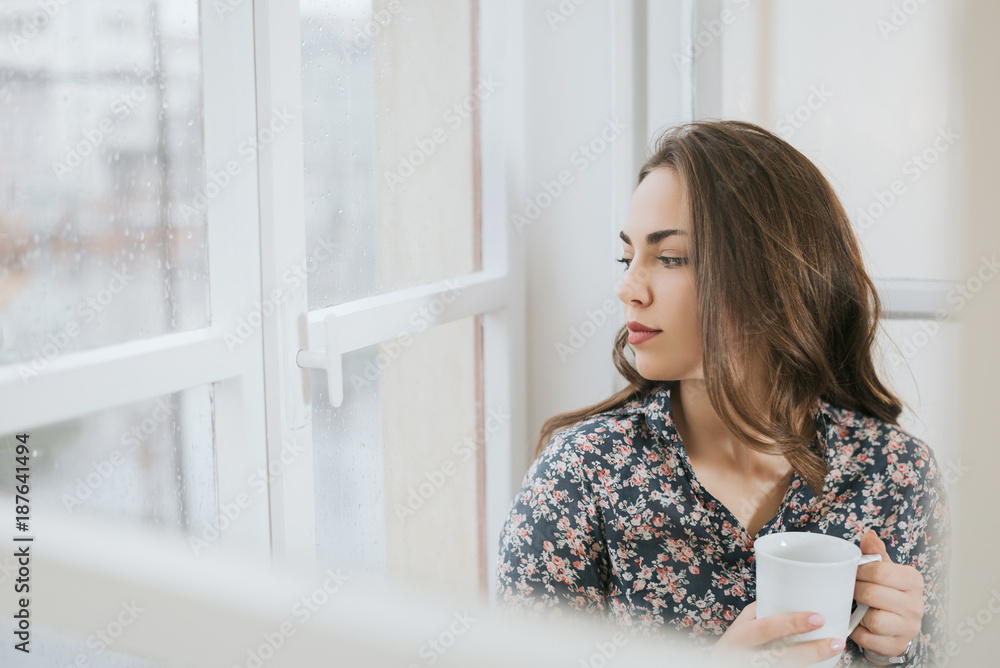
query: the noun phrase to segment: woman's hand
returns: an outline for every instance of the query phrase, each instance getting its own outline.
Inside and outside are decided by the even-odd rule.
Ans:
[[[756,600],[745,607],[716,643],[711,652],[712,659],[726,664],[794,668],[798,668],[822,661],[838,654],[844,647],[844,639],[825,638],[795,643],[782,640],[787,636],[813,631],[825,622],[824,616],[817,614],[811,623],[812,612],[783,613],[756,619]]]
[[[883,543],[874,531],[870,530],[861,537],[860,546],[863,554],[882,554],[882,561],[859,565],[854,597],[859,602],[871,606],[849,637],[860,646],[885,656],[894,656],[902,654],[910,641],[920,633],[924,607],[923,591],[924,585],[923,577],[915,567],[893,563],[887,553]]]

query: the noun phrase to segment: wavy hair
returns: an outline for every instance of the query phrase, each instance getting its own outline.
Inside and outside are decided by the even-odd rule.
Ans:
[[[849,217],[829,182],[814,164],[790,144],[758,125],[738,120],[702,120],[668,128],[656,138],[652,153],[639,170],[637,185],[654,169],[673,169],[683,186],[692,222],[692,246],[702,342],[704,378],[709,398],[724,424],[742,443],[759,452],[783,455],[817,495],[821,494],[828,466],[817,442],[814,415],[817,398],[895,424],[904,405],[879,379],[871,357],[882,307],[875,285],[867,273]],[[665,382],[675,388],[677,381],[653,381],[640,376],[634,364],[634,354],[627,346],[628,330],[623,326],[616,335],[611,359],[629,386],[597,404],[551,417],[543,423],[535,451],[536,459],[556,431],[645,396]],[[751,353],[763,360],[767,373],[767,397],[753,390],[743,369]]]

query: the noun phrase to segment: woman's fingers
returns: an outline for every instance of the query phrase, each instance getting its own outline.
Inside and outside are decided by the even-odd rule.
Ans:
[[[752,604],[746,607],[729,627],[717,646],[717,656],[747,660],[752,657],[754,666],[761,666],[789,668],[806,666],[827,659],[842,651],[844,640],[825,638],[802,642],[789,642],[787,637],[815,630],[825,622],[822,616],[807,612],[783,613],[756,619],[756,606]],[[837,640],[839,645],[831,646],[831,640]]]
[[[830,637],[797,643],[791,643],[783,640],[775,643],[771,646],[756,650],[753,665],[757,667],[765,666],[779,668],[802,668],[825,660],[836,655],[844,649],[844,640],[834,639],[838,643],[835,650]]]
[[[755,640],[754,644],[748,645],[752,647],[759,646],[793,635],[804,633],[814,630],[823,624],[826,620],[820,614],[813,618],[813,613],[805,612],[796,612],[792,613],[779,613],[755,620],[752,628],[748,626],[744,633]]]
[[[737,616],[729,628],[732,628],[736,626],[745,624],[755,620],[756,616],[756,600],[755,600],[743,608]]]
[[[876,545],[867,545],[868,553],[874,549],[883,554],[883,560],[862,565],[858,568],[854,596],[857,601],[871,606],[857,627],[849,636],[861,646],[888,655],[899,654],[895,650],[906,646],[905,638],[911,638],[920,632],[921,622],[924,612],[923,590],[924,586],[923,576],[915,567],[892,562],[881,543],[868,538],[867,533],[863,540]]]
[[[898,635],[877,633],[865,627],[866,619],[862,621],[849,636],[853,640],[860,646],[887,656],[893,656],[901,654],[906,648],[911,639]],[[882,622],[875,621],[876,626]],[[888,616],[893,613],[884,613]]]
[[[869,606],[874,609],[893,612],[901,617],[904,615],[919,618],[922,614],[922,600],[915,597],[910,594],[891,587],[864,581],[858,581],[855,586],[854,593],[854,599]]]
[[[902,591],[909,591],[914,590],[923,591],[923,577],[915,567],[883,562],[872,562],[858,566],[857,575],[857,580],[867,582],[875,583]]]

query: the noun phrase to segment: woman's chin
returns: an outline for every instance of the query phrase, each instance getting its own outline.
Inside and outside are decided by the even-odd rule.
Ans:
[[[637,354],[636,357],[636,369],[641,376],[647,380],[657,382],[672,379],[672,375],[661,365],[647,363],[643,363],[642,356]]]

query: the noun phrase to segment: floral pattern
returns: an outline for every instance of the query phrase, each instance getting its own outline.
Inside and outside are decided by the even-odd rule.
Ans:
[[[707,651],[746,605],[756,600],[753,539],[728,508],[699,484],[672,419],[669,382],[649,394],[557,432],[524,476],[522,487],[510,506],[499,541],[494,598],[500,608],[528,617],[594,615],[635,634],[671,634]],[[760,529],[758,536],[790,530],[820,532],[858,543],[862,534],[872,528],[882,540],[893,562],[915,566],[924,578],[925,612],[912,666],[937,666],[946,663],[948,581],[951,528],[943,477],[934,454],[924,442],[890,423],[819,400],[813,412],[819,442],[825,449],[829,470],[819,497],[795,471],[778,512]],[[868,665],[856,643],[849,639],[837,667]]]

